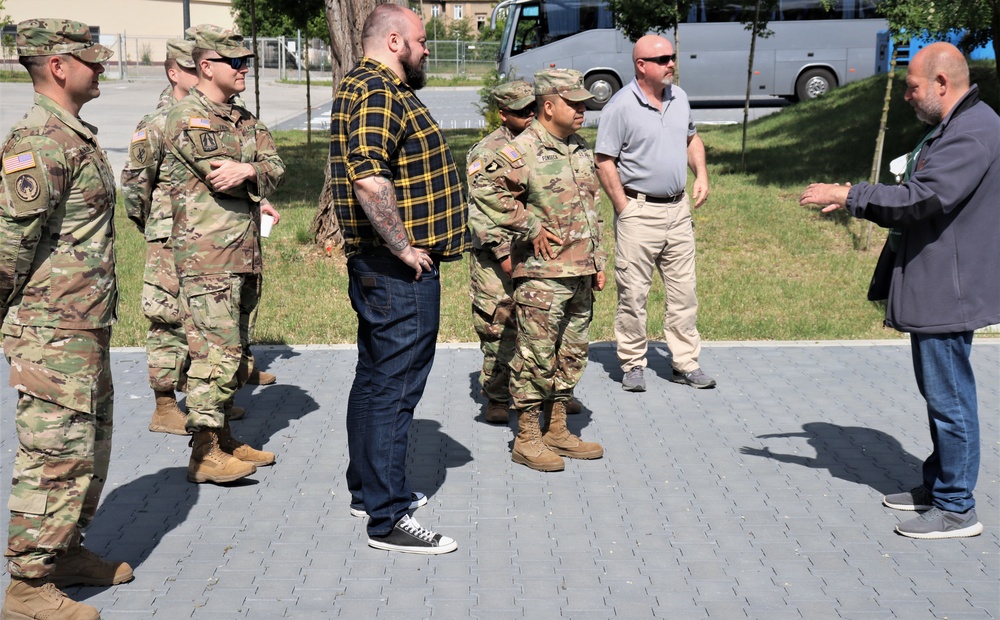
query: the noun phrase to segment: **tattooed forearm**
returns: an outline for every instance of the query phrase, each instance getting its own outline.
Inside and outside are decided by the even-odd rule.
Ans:
[[[382,238],[392,251],[398,252],[406,248],[410,243],[397,209],[394,189],[392,183],[386,178],[379,176],[363,178],[355,183],[355,193],[363,210],[371,222],[376,231]]]

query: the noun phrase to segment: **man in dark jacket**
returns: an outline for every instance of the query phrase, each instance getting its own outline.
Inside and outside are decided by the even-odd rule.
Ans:
[[[979,99],[978,86],[970,86],[968,66],[960,52],[948,43],[935,43],[921,50],[910,63],[905,96],[920,120],[932,126],[909,157],[906,181],[898,185],[858,183],[855,187],[815,183],[804,190],[799,203],[825,205],[823,213],[844,207],[853,215],[893,229],[875,272],[892,274],[882,295],[870,290],[871,299],[887,299],[886,325],[910,334],[916,383],[927,404],[933,450],[923,465],[923,483],[910,491],[884,497],[884,505],[899,510],[924,511],[919,517],[897,524],[896,532],[912,538],[931,539],[976,536],[984,530],[975,513],[973,493],[979,469],[980,443],[975,380],[970,360],[974,329],[1000,322],[1000,177],[1000,117]]]

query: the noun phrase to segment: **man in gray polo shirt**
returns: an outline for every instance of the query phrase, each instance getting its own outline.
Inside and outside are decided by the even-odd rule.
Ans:
[[[697,305],[695,271],[695,244],[690,202],[697,208],[705,202],[709,191],[704,145],[696,131],[685,92],[672,83],[675,57],[671,43],[661,36],[647,35],[637,41],[632,52],[636,79],[615,95],[602,112],[595,149],[598,176],[615,209],[615,274],[618,296],[615,326],[618,358],[624,373],[623,390],[637,392],[645,391],[644,369],[647,364],[646,305],[655,265],[666,285],[665,339],[672,355],[672,381],[698,388],[713,388],[717,383],[702,371],[699,364],[700,338],[696,325]],[[695,174],[692,200],[685,193],[688,166]]]

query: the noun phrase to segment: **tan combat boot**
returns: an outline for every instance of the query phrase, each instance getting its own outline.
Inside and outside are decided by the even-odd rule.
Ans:
[[[603,456],[603,449],[600,444],[593,442],[584,442],[578,437],[569,432],[566,426],[566,406],[564,401],[558,401],[552,404],[550,416],[542,440],[555,454],[572,458],[583,459],[595,459]]]
[[[564,469],[564,461],[541,441],[541,431],[539,426],[540,410],[534,410],[518,412],[518,433],[515,438],[512,453],[512,461],[539,471],[560,471]]]
[[[242,419],[246,412],[245,408],[235,405],[233,401],[229,400],[224,405],[224,413],[226,420],[233,421]]]
[[[246,463],[250,463],[256,466],[265,466],[274,464],[275,460],[274,453],[255,449],[232,436],[228,421],[218,433],[218,441],[220,449],[224,452]]]
[[[265,371],[262,371],[255,367],[249,374],[246,381],[247,384],[256,385],[270,385],[276,383],[276,375]]]
[[[253,464],[244,462],[221,450],[219,444],[219,429],[202,429],[194,434],[191,440],[192,454],[189,461],[187,477],[189,481],[197,483],[209,482],[216,483],[222,483],[231,482],[250,475],[257,470]]]
[[[22,579],[12,576],[10,584],[6,591],[4,603],[0,616],[5,620],[100,620],[100,614],[96,608],[71,600],[52,583],[43,579]]]
[[[132,569],[127,562],[108,562],[89,549],[79,546],[56,558],[54,572],[49,576],[49,580],[57,587],[61,588],[73,585],[90,586],[110,586],[129,582],[134,578]]]
[[[509,421],[509,417],[508,404],[504,402],[489,400],[486,409],[485,416],[485,420],[490,423],[498,423],[507,424]]]
[[[179,407],[174,392],[170,391],[155,391],[155,397],[156,407],[154,411],[148,428],[152,432],[167,433],[179,435],[185,435],[189,434],[185,427],[187,416]]]

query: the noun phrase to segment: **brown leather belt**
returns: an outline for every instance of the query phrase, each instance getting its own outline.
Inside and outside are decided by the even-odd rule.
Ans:
[[[681,200],[684,195],[683,191],[679,193],[671,196],[656,196],[645,194],[645,202],[656,203],[675,203]],[[638,199],[640,194],[641,193],[624,186],[624,192],[629,198]]]

